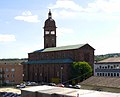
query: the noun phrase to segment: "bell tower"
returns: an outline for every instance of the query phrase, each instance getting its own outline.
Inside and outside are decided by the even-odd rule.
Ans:
[[[44,25],[43,29],[44,27],[44,48],[55,47],[56,47],[56,27],[57,29],[55,22],[52,18],[52,14],[50,9],[49,11],[48,15],[48,19],[45,21]]]

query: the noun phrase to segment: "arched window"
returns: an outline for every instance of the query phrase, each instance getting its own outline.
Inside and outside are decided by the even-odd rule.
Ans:
[[[116,73],[114,73],[114,76],[116,76]]]
[[[119,73],[117,73],[117,77],[119,77]]]
[[[105,76],[107,76],[107,73],[105,73]]]
[[[102,73],[103,76],[106,74]]]
[[[99,73],[97,73],[97,76],[99,76]]]
[[[113,75],[113,73],[111,73],[111,78]]]

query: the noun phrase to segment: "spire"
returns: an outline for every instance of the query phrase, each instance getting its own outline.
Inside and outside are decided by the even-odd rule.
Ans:
[[[49,8],[48,18],[52,18],[52,14],[50,9]]]

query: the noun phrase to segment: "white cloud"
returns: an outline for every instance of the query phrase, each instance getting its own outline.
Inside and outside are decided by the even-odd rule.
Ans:
[[[49,8],[54,9],[54,11],[55,17],[64,18],[70,18],[74,17],[74,18],[78,17],[79,18],[82,14],[86,13],[84,14],[90,15],[96,18],[96,15],[99,19],[100,17],[103,18],[107,18],[106,17],[108,18],[109,16],[109,19],[120,19],[119,17],[120,13],[119,15],[120,11],[120,0],[94,0],[93,2],[89,3],[88,3],[86,7],[84,7],[80,4],[78,4],[72,0],[57,0],[55,4],[50,5]],[[101,14],[103,16],[101,17]],[[83,17],[86,18],[86,17],[87,16]]]
[[[37,15],[31,15],[33,14],[29,11],[24,11],[26,12],[23,12],[21,16],[16,16],[15,19],[17,20],[21,20],[27,22],[33,22],[36,23],[41,21],[39,20]]]
[[[55,5],[50,6],[49,8],[53,9],[60,8],[69,9],[77,11],[82,11],[84,9],[79,5],[74,2],[75,1],[69,0],[57,0]]]
[[[92,12],[106,12],[111,13],[116,12],[120,12],[120,5],[119,7],[120,3],[120,0],[95,0],[94,2],[90,3],[89,3],[87,8],[85,8],[85,11]]]
[[[57,34],[58,36],[63,35],[65,35],[66,32],[66,34],[70,33],[74,33],[73,29],[67,28],[61,27],[63,28],[58,28],[57,30]]]
[[[79,15],[78,14],[78,13],[72,11],[62,10],[60,11],[55,11],[53,12],[54,16],[54,17],[59,18],[64,18],[62,19],[66,18],[64,19],[74,18]]]
[[[4,35],[0,34],[0,42],[7,42],[12,41],[16,41],[16,39],[14,35]]]
[[[88,4],[85,9],[85,7],[82,7],[82,5],[80,5],[71,0],[57,0],[56,3],[56,4],[49,6],[49,8],[54,9],[62,8],[63,9],[70,9],[74,11],[87,12],[103,12],[101,11],[106,12],[111,12],[109,13],[114,12],[120,12],[120,5],[119,7],[120,3],[120,0],[96,0],[90,3],[88,3]]]

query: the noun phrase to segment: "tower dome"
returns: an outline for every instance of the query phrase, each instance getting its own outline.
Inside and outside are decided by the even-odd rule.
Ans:
[[[56,27],[55,21],[52,19],[52,15],[51,10],[49,10],[48,17],[48,18],[45,22],[44,27]]]

